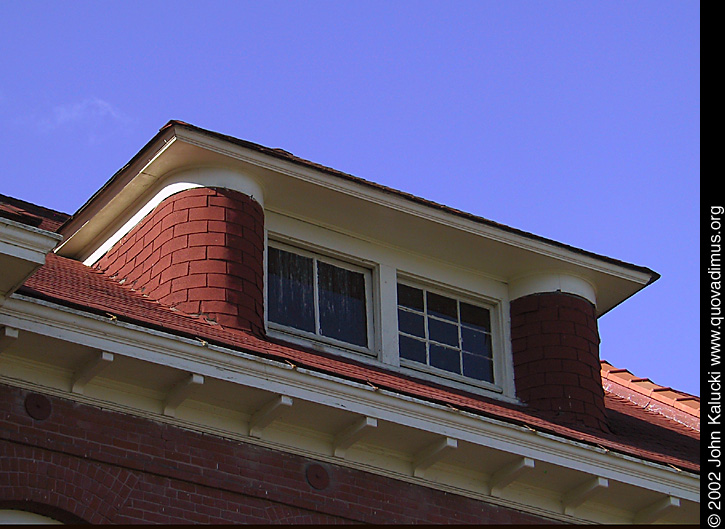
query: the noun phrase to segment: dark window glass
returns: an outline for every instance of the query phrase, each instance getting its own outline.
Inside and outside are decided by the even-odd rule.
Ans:
[[[398,313],[399,330],[402,332],[423,338],[425,338],[424,316],[423,315],[404,310],[399,308]]]
[[[423,297],[423,291],[419,289],[401,284],[397,284],[398,302],[399,305],[417,310],[422,312],[424,310]]]
[[[460,352],[457,350],[440,346],[434,344],[430,344],[430,365],[437,368],[454,373],[461,374],[460,361]]]
[[[427,363],[426,354],[426,343],[403,335],[399,335],[399,349],[401,358],[412,360],[423,364]]]
[[[458,321],[457,307],[457,303],[455,299],[450,298],[429,292],[427,294],[427,314],[454,321]]]
[[[270,247],[268,258],[268,317],[270,321],[305,331],[314,332],[315,328],[313,270],[313,260],[308,258]]]
[[[441,343],[457,347],[459,346],[458,326],[454,324],[431,318],[428,318],[429,339]]]
[[[482,381],[493,382],[493,371],[490,310],[464,302],[457,299],[404,285],[398,283],[398,316],[401,359],[412,360],[442,370]]]
[[[484,308],[475,306],[462,302],[460,304],[461,322],[462,324],[477,328],[485,331],[490,332],[490,314],[488,310]]]
[[[482,357],[477,355],[473,355],[463,352],[463,374],[468,377],[484,381],[493,381],[493,368],[491,359]]]
[[[318,261],[319,318],[320,322],[320,334],[360,346],[367,346],[367,323],[365,287],[365,279],[363,274]]]
[[[463,327],[461,330],[462,340],[462,349],[467,352],[480,356],[491,358],[491,344],[490,335],[488,334]]]

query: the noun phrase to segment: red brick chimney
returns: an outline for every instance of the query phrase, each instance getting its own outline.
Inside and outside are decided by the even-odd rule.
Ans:
[[[575,294],[560,291],[531,293],[514,299],[510,304],[511,320],[511,332],[516,394],[519,399],[558,423],[573,426],[584,426],[609,432],[604,405],[604,395],[601,380],[599,354],[599,338],[595,306],[591,301]]]
[[[166,305],[191,315],[203,317],[225,327],[253,332],[260,335],[264,332],[263,286],[264,214],[262,207],[250,196],[229,189],[197,187],[173,194],[164,200],[100,259],[95,265],[96,269]]]

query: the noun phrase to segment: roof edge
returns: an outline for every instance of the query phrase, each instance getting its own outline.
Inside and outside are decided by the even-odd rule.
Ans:
[[[650,268],[599,254],[570,245],[539,235],[493,221],[489,219],[435,202],[421,197],[361,178],[296,156],[282,149],[268,147],[221,133],[202,128],[180,120],[170,120],[161,130],[176,126],[245,148],[310,169],[318,170],[332,176],[344,179],[411,202],[440,211],[493,228],[497,229],[535,241],[547,244],[613,265],[618,266],[649,276],[649,280],[642,288],[646,287],[659,279],[661,275]]]

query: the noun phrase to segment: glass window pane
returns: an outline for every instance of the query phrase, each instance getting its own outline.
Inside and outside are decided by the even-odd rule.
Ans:
[[[426,343],[403,335],[399,335],[399,349],[401,358],[404,358],[425,364],[427,363],[426,354]]]
[[[457,303],[455,299],[450,298],[429,292],[427,294],[427,310],[428,314],[454,321],[458,321],[457,310]]]
[[[462,342],[462,347],[465,351],[476,355],[491,358],[491,340],[488,334],[463,327],[461,330]]]
[[[423,315],[400,309],[398,309],[398,315],[399,331],[409,334],[425,338],[424,317]]]
[[[458,327],[457,325],[431,318],[428,318],[429,339],[441,343],[457,347],[459,346]]]
[[[468,377],[484,381],[493,382],[493,367],[491,359],[463,352],[463,374]]]
[[[341,268],[318,260],[318,280],[320,333],[325,336],[341,340],[356,345],[367,346],[367,318],[365,288],[365,276],[361,273]]]
[[[405,285],[399,283],[397,286],[398,300],[399,305],[414,309],[422,312],[424,310],[423,297],[423,291],[419,289]]]
[[[270,321],[305,331],[315,332],[313,273],[313,260],[308,258],[270,247],[268,251],[268,317]]]
[[[450,372],[460,374],[461,370],[460,365],[460,352],[456,350],[440,346],[434,344],[430,344],[430,365]]]
[[[490,315],[489,310],[462,302],[460,303],[461,319],[462,324],[466,325],[490,332]]]

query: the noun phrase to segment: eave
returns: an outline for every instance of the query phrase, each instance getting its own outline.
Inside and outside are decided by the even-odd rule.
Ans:
[[[13,220],[0,217],[0,305],[31,276],[34,271],[45,263],[45,256],[62,240],[62,236]]]
[[[662,522],[693,523],[699,512],[699,477],[692,473],[520,425],[478,415],[373,386],[203,341],[185,337],[15,294],[0,312],[0,328],[14,329],[17,337],[0,356],[0,381],[245,442],[259,444],[488,501],[564,521],[629,523],[651,513],[651,506],[667,501],[680,506],[662,514]]]
[[[649,269],[585,251],[401,192],[298,158],[278,149],[271,149],[178,122],[171,121],[151,141],[59,230],[67,239],[58,251],[60,255],[83,260],[110,238],[162,187],[165,180],[185,169],[206,167],[227,168],[253,178],[263,188],[265,210],[288,216],[381,245],[389,246],[468,270],[508,284],[530,276],[545,273],[565,274],[579,278],[590,284],[596,293],[598,315],[605,313],[659,277],[657,273]]]

